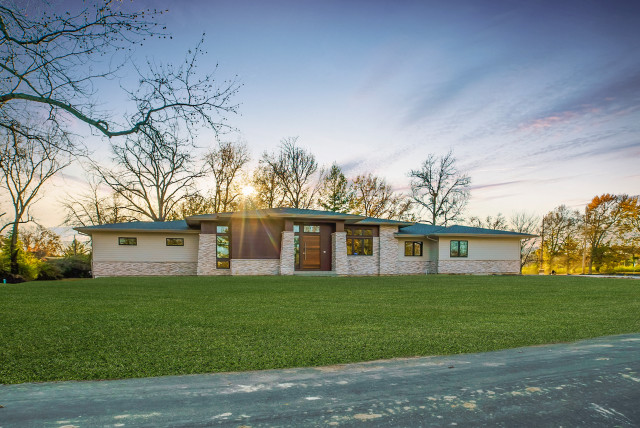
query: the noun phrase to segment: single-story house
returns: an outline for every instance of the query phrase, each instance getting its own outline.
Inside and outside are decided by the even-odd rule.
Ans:
[[[463,226],[435,226],[426,224],[373,218],[350,214],[291,208],[274,208],[258,210],[189,216],[184,220],[160,222],[134,222],[74,228],[80,232],[91,236],[93,249],[93,277],[137,275],[291,275],[308,273],[332,275],[384,275],[445,273],[468,274],[518,274],[520,270],[520,240],[533,235]]]

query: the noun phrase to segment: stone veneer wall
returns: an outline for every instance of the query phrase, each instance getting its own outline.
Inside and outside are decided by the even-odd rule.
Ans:
[[[349,272],[349,266],[347,257],[346,244],[346,232],[335,232],[331,234],[332,242],[332,270],[338,275],[347,275]]]
[[[429,274],[437,274],[438,272],[437,268],[438,266],[436,261],[426,261],[426,273]]]
[[[448,274],[519,274],[520,270],[520,260],[440,260],[438,264],[438,273]]]
[[[427,273],[427,267],[428,261],[402,261],[402,260],[398,262],[398,274],[403,275],[412,275],[423,274]]]
[[[353,255],[347,255],[346,258],[348,266],[348,275],[379,275],[380,263],[379,255],[380,249],[380,238],[374,236],[373,241],[373,256]],[[345,254],[346,252],[346,240],[345,242]]]
[[[216,254],[217,250],[216,245],[216,234],[200,234],[199,237],[198,260],[197,267],[197,275],[230,275],[230,269],[217,269],[216,262]]]
[[[188,275],[196,275],[197,271],[197,263],[193,262],[93,262],[92,271],[93,277],[128,276],[165,276]]]
[[[231,275],[278,275],[280,272],[280,259],[231,259]]]
[[[398,232],[398,226],[389,226],[381,225],[379,228],[380,241],[379,246],[380,249],[379,254],[379,275],[395,275],[399,273],[398,268],[398,241],[393,234]]]
[[[293,275],[295,270],[295,259],[294,236],[294,231],[283,231],[281,241],[281,248],[279,264],[279,275]]]

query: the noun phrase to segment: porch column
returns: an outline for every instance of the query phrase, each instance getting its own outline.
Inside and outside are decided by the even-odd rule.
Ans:
[[[280,259],[280,275],[293,275],[295,268],[295,260],[294,237],[294,231],[282,231]]]
[[[216,261],[217,263],[216,254],[217,250],[216,239],[217,234],[205,234],[201,233],[199,236],[198,257],[197,270],[197,275],[218,275]]]
[[[335,232],[331,234],[332,238],[332,270],[338,275],[349,275],[348,266],[347,256],[346,241],[346,232]]]
[[[394,275],[398,274],[398,241],[393,234],[399,231],[397,226],[391,226],[381,225],[379,231],[380,238],[379,239],[379,271],[380,275]]]

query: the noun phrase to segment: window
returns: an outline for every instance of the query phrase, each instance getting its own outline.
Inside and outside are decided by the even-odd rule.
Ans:
[[[406,241],[405,244],[404,255],[407,256],[422,256],[423,254],[423,242],[419,241]]]
[[[136,246],[137,244],[137,238],[133,237],[119,237],[118,240],[119,245],[127,245]]]
[[[300,266],[300,237],[296,235],[295,237],[294,235],[294,243],[295,261],[295,266],[298,267]]]
[[[300,231],[300,226],[298,225],[294,225],[293,228],[294,233],[299,233]]]
[[[464,240],[465,241],[459,240],[451,240],[450,243],[450,257],[468,257],[468,241]]]
[[[347,247],[347,255],[373,255],[373,229],[367,228],[347,227],[345,231],[347,235],[346,243]]]
[[[166,238],[166,246],[184,246],[184,238]]]
[[[217,269],[230,269],[230,245],[229,226],[217,226],[216,245],[216,265]]]
[[[304,231],[304,233],[320,233],[320,226],[316,225],[305,225],[303,229]]]

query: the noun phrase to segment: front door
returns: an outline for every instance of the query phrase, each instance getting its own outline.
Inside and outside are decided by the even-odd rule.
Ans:
[[[302,237],[300,250],[302,255],[301,260],[301,269],[317,270],[321,268],[321,254],[320,235],[303,235]]]

